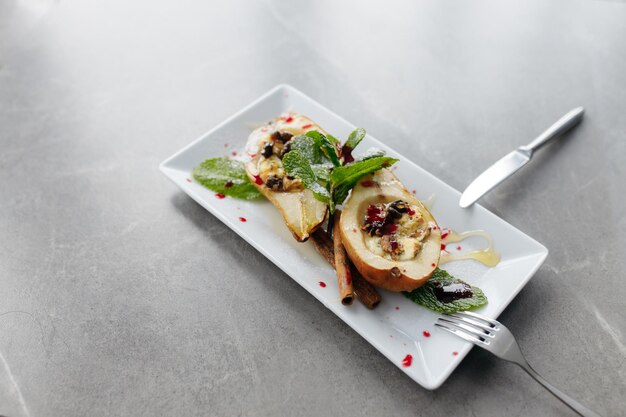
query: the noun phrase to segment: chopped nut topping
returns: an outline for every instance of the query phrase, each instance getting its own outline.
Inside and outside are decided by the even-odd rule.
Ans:
[[[424,241],[430,234],[430,230],[425,224],[423,216],[417,208],[402,200],[397,200],[389,203],[370,204],[367,209],[362,227],[369,235],[373,239],[369,245],[374,252],[394,260],[406,260],[414,258],[421,251]]]

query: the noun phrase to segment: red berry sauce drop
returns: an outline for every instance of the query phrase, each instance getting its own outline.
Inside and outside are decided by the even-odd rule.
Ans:
[[[261,177],[258,175],[256,175],[255,177],[254,175],[255,183],[258,185],[263,185],[263,181]]]
[[[224,194],[220,193],[216,193],[215,196],[216,197],[219,199],[224,199],[226,196]]]
[[[430,332],[426,331],[423,331],[423,336],[425,337],[429,337],[431,336]]]
[[[457,351],[453,351],[455,352],[452,352],[453,357],[454,356],[458,356],[458,352]]]
[[[326,283],[322,281],[319,282],[320,287],[324,288],[326,287]]]
[[[233,156],[237,156],[237,152],[236,151],[232,151],[234,152],[231,152],[232,157]]]
[[[462,248],[460,245],[456,247],[456,248],[459,252]]]
[[[285,123],[289,123],[293,121],[293,117],[292,116],[288,116],[284,119]]]
[[[312,124],[307,124],[303,126],[302,125],[302,129],[307,129],[313,126]]]
[[[446,250],[446,245],[442,243],[441,246],[441,250],[444,251]]]
[[[247,222],[247,219],[244,217],[239,217],[239,220],[242,222]]]
[[[405,367],[410,367],[412,364],[413,357],[409,354],[408,353],[402,361],[402,366]]]
[[[381,229],[381,234],[384,235],[388,235],[392,234],[397,231],[398,227],[396,224],[387,223],[389,224],[385,224]],[[395,242],[396,244],[397,246],[397,242]]]

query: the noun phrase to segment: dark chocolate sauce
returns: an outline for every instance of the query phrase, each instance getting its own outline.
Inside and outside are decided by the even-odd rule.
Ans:
[[[459,299],[468,298],[473,297],[473,294],[471,286],[465,283],[456,283],[444,286],[440,283],[435,283],[434,293],[438,301],[445,303],[449,303]]]

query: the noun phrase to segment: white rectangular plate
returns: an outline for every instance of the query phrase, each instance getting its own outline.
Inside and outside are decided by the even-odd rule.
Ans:
[[[253,128],[287,111],[303,113],[338,138],[345,138],[356,127],[289,85],[279,85],[159,165],[161,171],[192,198],[222,221],[285,272],[374,346],[411,378],[427,389],[436,389],[442,384],[473,346],[433,326],[438,314],[414,304],[401,294],[381,291],[383,300],[375,310],[370,311],[358,302],[349,307],[340,304],[334,271],[315,251],[310,243],[297,243],[284,225],[278,211],[268,201],[243,201],[229,198],[221,199],[212,192],[192,180],[191,170],[206,158],[228,155],[243,149],[248,136]],[[461,209],[458,204],[460,193],[369,135],[358,146],[363,151],[371,147],[383,148],[389,155],[398,158],[396,174],[409,190],[415,189],[418,198],[425,200],[431,196],[435,197],[432,212],[441,227],[447,227],[459,231],[483,229],[492,235],[503,260],[494,268],[487,268],[474,261],[459,261],[446,264],[445,269],[456,276],[483,289],[490,302],[478,312],[496,318],[524,286],[543,262],[548,252],[544,246],[479,205],[475,205],[469,209]],[[485,242],[470,239],[462,243],[463,251],[483,247]],[[413,359],[411,366],[403,367],[403,359],[410,354]],[[328,284],[322,288],[320,281]]]

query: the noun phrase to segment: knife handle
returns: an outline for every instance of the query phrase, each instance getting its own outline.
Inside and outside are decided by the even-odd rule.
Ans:
[[[531,153],[543,146],[552,139],[561,135],[579,123],[582,119],[584,112],[584,107],[578,107],[567,113],[529,144],[521,147],[521,149],[530,153]]]

